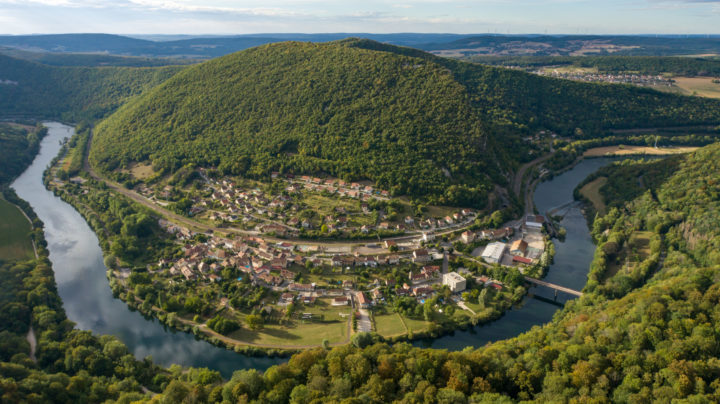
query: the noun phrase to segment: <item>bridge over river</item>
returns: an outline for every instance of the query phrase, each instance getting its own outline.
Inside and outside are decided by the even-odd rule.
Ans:
[[[551,283],[534,278],[525,276],[525,280],[530,283],[540,286],[544,286],[555,290],[556,296],[558,291],[570,294],[576,296],[580,297],[584,294],[579,291],[565,287]]]

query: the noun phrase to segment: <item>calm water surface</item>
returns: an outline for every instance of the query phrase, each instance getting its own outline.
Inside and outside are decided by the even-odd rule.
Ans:
[[[227,378],[234,370],[246,368],[264,369],[285,360],[278,358],[253,358],[241,355],[196,339],[190,334],[172,331],[154,320],[145,318],[139,313],[130,310],[124,302],[113,297],[105,274],[106,270],[97,237],[77,211],[45,189],[42,183],[42,173],[60,149],[59,141],[73,134],[73,128],[57,123],[46,123],[50,132],[42,143],[40,152],[31,166],[12,184],[19,196],[29,202],[45,225],[45,231],[59,292],[68,316],[79,329],[90,330],[97,334],[111,334],[121,339],[139,359],[150,355],[156,363],[165,366],[176,363],[182,365],[217,369]],[[479,347],[493,341],[509,338],[550,321],[553,315],[571,296],[560,293],[556,299],[553,291],[540,287],[533,288],[520,307],[508,312],[499,320],[467,331],[460,331],[438,339],[417,341],[416,346],[461,350],[467,346]],[[556,249],[555,262],[549,269],[546,279],[550,282],[581,290],[585,284],[594,249],[586,222],[579,209],[575,207],[569,209],[561,223],[567,230],[566,241],[555,240]],[[534,201],[539,211],[544,212],[572,201],[574,187],[591,173],[615,160],[610,158],[583,160],[569,171],[539,185],[534,194]]]
[[[166,366],[176,363],[182,365],[217,369],[227,378],[234,370],[246,368],[265,369],[273,364],[282,363],[284,359],[247,357],[194,338],[192,334],[171,331],[155,320],[148,320],[138,312],[131,311],[124,302],[113,297],[107,278],[102,254],[97,237],[78,212],[46,189],[42,183],[42,173],[59,151],[61,140],[73,134],[73,128],[57,123],[46,123],[50,131],[42,142],[40,152],[30,167],[12,185],[19,196],[29,202],[45,225],[45,233],[58,287],[68,318],[76,323],[76,328],[93,331],[96,335],[107,334],[115,335],[124,342],[138,359],[150,355],[156,363]]]
[[[434,340],[422,340],[415,342],[416,346],[430,347],[453,350],[461,350],[468,346],[479,347],[491,342],[513,337],[529,330],[533,327],[548,323],[565,302],[576,297],[560,292],[556,298],[553,290],[543,287],[533,287],[519,308],[509,311],[498,320],[466,331],[458,331]],[[590,263],[593,257],[595,246],[592,242],[586,220],[577,206],[561,211],[566,214],[560,224],[567,230],[565,241],[553,240],[556,251],[554,262],[550,267],[544,280],[549,282],[579,290],[583,288],[586,282]],[[619,158],[598,158],[583,160],[572,169],[538,185],[534,194],[534,202],[539,212],[544,212],[573,202],[573,191],[579,183],[589,175]]]

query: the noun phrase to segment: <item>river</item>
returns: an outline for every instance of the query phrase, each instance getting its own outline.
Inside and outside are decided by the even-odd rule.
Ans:
[[[31,165],[12,185],[20,197],[29,202],[45,226],[45,234],[59,292],[68,318],[77,324],[75,328],[92,331],[97,335],[108,334],[116,336],[123,341],[137,358],[151,357],[156,364],[167,366],[176,363],[184,366],[207,367],[220,371],[224,377],[230,377],[234,370],[248,368],[263,370],[274,364],[285,362],[283,358],[249,357],[214,346],[187,333],[173,331],[153,319],[147,319],[138,312],[130,310],[124,302],[113,297],[107,278],[101,249],[96,235],[82,217],[74,208],[46,190],[42,182],[42,175],[49,163],[59,153],[61,140],[73,134],[73,128],[57,123],[44,123],[50,129],[41,144],[40,151]]]
[[[176,363],[185,366],[206,367],[218,370],[227,378],[234,370],[248,368],[263,370],[272,365],[284,362],[283,358],[252,358],[215,346],[186,333],[174,331],[129,309],[125,303],[113,297],[106,276],[106,270],[97,237],[77,211],[45,188],[42,182],[43,171],[59,151],[61,140],[73,134],[73,128],[57,123],[46,123],[50,131],[42,142],[40,152],[32,164],[12,185],[20,197],[29,202],[45,225],[45,233],[58,287],[68,318],[76,323],[76,328],[93,331],[96,335],[107,334],[114,335],[124,342],[138,359],[150,355],[156,363],[165,366]],[[535,326],[547,323],[571,296],[560,293],[556,299],[553,291],[542,287],[532,288],[530,294],[521,305],[494,322],[465,331],[458,331],[437,339],[415,341],[416,346],[461,350],[468,346],[479,347],[491,342],[515,336]],[[594,249],[586,222],[579,209],[575,207],[569,209],[561,223],[567,230],[565,242],[555,241],[556,249],[555,262],[551,266],[545,279],[550,282],[580,290],[585,284]],[[573,190],[579,182],[601,167],[617,159],[609,158],[583,160],[572,169],[538,186],[534,195],[534,201],[539,211],[544,212],[573,200]]]
[[[513,337],[529,330],[534,326],[538,326],[548,323],[565,302],[576,297],[559,292],[556,298],[553,290],[543,287],[533,287],[520,306],[507,312],[499,319],[493,322],[464,331],[458,331],[437,339],[427,339],[416,341],[416,346],[455,350],[463,350],[466,346],[481,347],[491,342]],[[579,207],[574,206],[562,211],[564,217],[560,224],[567,230],[565,241],[553,240],[556,251],[553,264],[549,267],[546,277],[542,280],[581,291],[587,280],[587,276],[595,249],[586,220]],[[538,185],[534,193],[534,202],[538,212],[546,212],[574,201],[573,192],[577,185],[588,176],[602,167],[623,158],[594,158],[583,160],[570,170]]]

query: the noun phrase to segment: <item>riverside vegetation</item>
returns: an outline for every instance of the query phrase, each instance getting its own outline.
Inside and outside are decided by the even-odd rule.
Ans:
[[[27,346],[6,327],[1,383],[4,400],[75,398],[165,401],[233,402],[237,401],[309,403],[314,402],[487,402],[542,401],[575,398],[600,402],[668,401],[675,399],[712,402],[720,399],[720,364],[717,360],[718,335],[712,324],[720,306],[717,272],[719,262],[720,224],[711,218],[718,207],[720,188],[720,145],[711,145],[679,159],[675,170],[649,182],[651,188],[623,202],[617,201],[606,216],[595,218],[592,232],[599,245],[584,297],[567,304],[551,323],[517,337],[481,348],[456,352],[416,348],[404,343],[392,345],[377,342],[371,334],[357,334],[352,344],[327,350],[319,348],[294,355],[287,364],[272,367],[262,374],[252,370],[237,371],[230,381],[221,381],[213,371],[198,370],[182,373],[177,369],[163,370],[124,354],[122,344],[111,339],[93,337],[84,331],[43,332],[40,346],[43,359],[36,364],[27,358]],[[64,321],[59,300],[46,300],[52,293],[48,264],[41,266],[43,293],[5,294],[4,299],[26,301],[24,296],[44,296],[42,308],[33,308],[35,326],[55,330]],[[606,270],[625,248],[634,248],[633,232],[651,241],[645,251],[631,252],[641,260],[609,276]],[[2,322],[4,328],[13,323],[21,333],[27,329],[27,323]],[[155,397],[142,393],[141,385],[161,392]],[[34,286],[28,277],[13,290]],[[624,164],[612,168],[622,174],[630,165]],[[16,266],[14,274],[27,273]]]

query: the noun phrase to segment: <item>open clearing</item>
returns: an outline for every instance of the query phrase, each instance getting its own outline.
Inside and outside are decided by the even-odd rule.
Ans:
[[[720,84],[714,83],[712,82],[717,78],[707,77],[679,77],[674,78],[675,84],[681,91],[684,95],[695,95],[710,98],[720,98]]]
[[[585,185],[580,189],[580,193],[586,198],[591,201],[596,211],[601,214],[605,214],[606,208],[604,201],[604,199],[600,193],[600,188],[606,184],[608,179],[607,177],[600,177]]]
[[[32,243],[30,237],[31,226],[27,219],[16,206],[0,198],[0,260],[19,260],[32,259],[34,255]]]
[[[403,317],[404,322],[406,327],[411,331],[416,332],[426,331],[429,327],[430,323],[426,321],[417,319],[413,319],[408,317]]]
[[[607,279],[612,277],[622,271],[630,272],[634,266],[648,258],[651,252],[650,247],[650,241],[652,236],[652,232],[646,231],[635,231],[617,255],[617,259],[608,262],[608,268],[604,278]]]
[[[583,154],[584,157],[596,157],[601,156],[624,155],[640,154],[651,155],[665,155],[687,153],[692,152],[698,149],[698,147],[683,146],[681,147],[665,147],[657,148],[646,146],[608,146],[604,147],[599,147],[586,150]]]
[[[652,88],[661,91],[684,95],[705,97],[708,98],[720,98],[720,84],[712,82],[718,78],[708,77],[674,77],[675,82],[673,86],[652,86]]]
[[[374,316],[374,319],[377,333],[385,337],[398,336],[407,334],[407,331],[399,314],[395,313],[387,314]]]
[[[348,323],[350,319],[351,310],[349,306],[343,306],[337,307],[331,306],[328,299],[319,299],[314,306],[301,306],[296,309],[296,317],[288,323],[281,324],[273,323],[266,323],[263,329],[256,331],[250,330],[245,325],[239,330],[229,334],[228,337],[241,341],[249,342],[254,344],[267,345],[288,348],[314,346],[321,346],[325,338],[331,343],[341,343],[348,340]],[[310,313],[317,319],[311,320],[303,320],[299,318],[302,313]]]
[[[154,171],[151,165],[135,163],[131,165],[129,170],[130,174],[135,178],[141,180],[149,178],[154,175]]]

